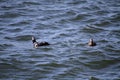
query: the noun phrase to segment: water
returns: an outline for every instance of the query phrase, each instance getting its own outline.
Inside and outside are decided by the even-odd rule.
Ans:
[[[94,80],[96,79],[101,80],[120,80],[120,0],[0,0],[0,80]],[[31,37],[33,35],[39,40],[47,41],[52,45],[40,47],[36,49],[32,46]],[[86,46],[90,38],[93,38],[96,42],[98,46],[92,47]]]

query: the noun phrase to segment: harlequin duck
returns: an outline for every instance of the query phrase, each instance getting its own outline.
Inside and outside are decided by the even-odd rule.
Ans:
[[[49,43],[44,41],[45,42],[37,42],[35,38],[36,37],[32,37],[32,41],[35,48],[38,48],[40,46],[44,46],[51,45]]]
[[[96,43],[92,40],[94,39],[90,39],[88,43],[89,46],[96,46]]]

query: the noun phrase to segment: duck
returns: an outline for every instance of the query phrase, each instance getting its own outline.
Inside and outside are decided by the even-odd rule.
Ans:
[[[89,46],[96,46],[96,43],[92,40],[94,39],[90,39],[88,43]]]
[[[51,45],[49,43],[44,41],[45,42],[37,42],[35,37],[33,35],[32,38],[32,42],[35,48],[38,48],[40,46],[46,46]]]

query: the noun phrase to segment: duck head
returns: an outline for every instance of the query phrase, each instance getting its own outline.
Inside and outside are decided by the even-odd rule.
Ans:
[[[91,46],[96,46],[96,43],[92,40],[94,39],[90,39],[88,45]]]

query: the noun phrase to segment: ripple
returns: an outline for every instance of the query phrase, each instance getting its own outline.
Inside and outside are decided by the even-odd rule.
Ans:
[[[113,17],[111,20],[112,22],[116,22],[120,21],[120,14],[118,14],[114,16]]]
[[[83,20],[87,17],[91,15],[88,14],[79,14],[77,15],[73,18],[70,20],[74,21],[78,21]]]
[[[18,36],[14,37],[17,41],[29,41],[31,39],[31,35],[20,35],[22,36]]]
[[[17,28],[13,29],[8,29],[4,31],[11,32],[21,32],[23,30],[20,28]]]
[[[103,50],[110,52],[115,52],[115,54],[118,54],[120,51],[118,46],[117,45],[118,48],[115,47],[117,46],[109,45],[111,44],[107,45],[105,49]]]
[[[96,69],[101,69],[109,67],[113,65],[114,64],[118,64],[119,62],[119,60],[101,60],[99,61],[94,61],[86,63],[86,64],[89,68]]]
[[[117,40],[118,39],[120,38],[120,34],[118,33],[120,33],[120,29],[118,30],[116,30],[112,29],[112,31],[108,34],[114,37],[115,38],[117,39],[115,40],[118,41],[120,40]]]
[[[0,44],[0,51],[2,51],[8,48],[13,47],[13,44]]]
[[[86,0],[82,0],[80,1],[71,1],[67,2],[67,4],[72,5],[76,5],[83,4],[87,2]]]
[[[83,32],[92,33],[99,33],[105,30],[103,29],[95,26],[89,25],[88,25],[82,29]]]
[[[0,7],[3,9],[7,10],[14,9],[12,8],[14,7],[5,5]]]
[[[33,35],[18,35],[20,36],[12,37],[6,37],[4,38],[10,40],[23,41],[27,41],[31,40],[31,36]]]
[[[23,26],[30,24],[30,22],[28,21],[23,21],[19,22],[10,24],[10,26],[20,26],[25,25]]]
[[[98,26],[102,26],[102,27],[110,25],[112,23],[109,21],[101,21],[94,24],[94,25]]]
[[[5,63],[0,63],[0,69],[6,70],[4,69],[8,70],[6,69],[12,69],[16,68],[14,65]]]
[[[21,4],[30,5],[40,5],[40,3],[39,2],[29,1],[28,2],[26,1]]]
[[[6,28],[0,28],[0,31],[4,30]]]
[[[46,63],[42,64],[44,63],[35,65],[39,67],[39,66],[43,67],[41,66],[46,67],[44,66],[49,67],[53,67],[51,68],[55,67],[59,68],[60,67],[65,67],[67,65],[63,64],[60,64],[53,62],[49,63]]]
[[[90,80],[99,80],[99,78],[93,77],[91,77]]]
[[[7,12],[5,13],[1,15],[0,14],[0,18],[15,18],[20,16],[22,14],[18,13],[13,12],[15,13],[11,12],[13,13]]]

